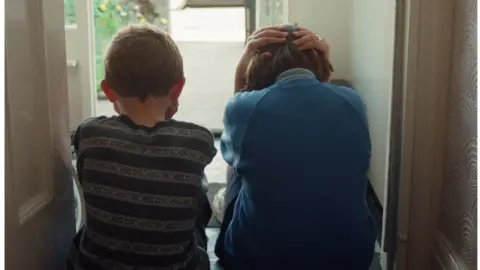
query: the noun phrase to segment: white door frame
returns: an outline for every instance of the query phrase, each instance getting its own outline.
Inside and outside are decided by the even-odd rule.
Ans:
[[[96,109],[95,80],[96,76],[95,63],[95,46],[94,11],[93,0],[76,0],[76,11],[77,21],[78,41],[86,41],[85,44],[79,43],[79,54],[80,57],[79,62],[80,75],[82,90],[84,86],[86,91],[82,91],[82,107],[85,118],[90,117],[95,115]]]
[[[69,70],[69,74],[75,74],[74,86],[70,86],[69,92],[71,104],[70,128],[72,129],[79,124],[85,119],[94,116],[96,112],[95,77],[96,73],[95,66],[95,45],[94,18],[94,11],[93,0],[76,0],[75,6],[76,8],[76,25],[65,25],[66,32],[67,52],[74,51],[70,54],[74,55],[75,59],[67,59],[67,67]]]

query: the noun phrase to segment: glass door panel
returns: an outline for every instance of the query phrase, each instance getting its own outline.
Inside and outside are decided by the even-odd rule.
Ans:
[[[256,3],[256,16],[257,28],[264,27],[270,25],[279,25],[284,24],[288,22],[287,14],[288,0],[257,0]]]

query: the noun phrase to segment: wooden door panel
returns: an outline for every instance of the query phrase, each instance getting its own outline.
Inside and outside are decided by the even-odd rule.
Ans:
[[[19,22],[18,28],[10,28],[9,30],[17,30],[14,35],[9,35],[6,44],[8,67],[6,71],[7,83],[6,100],[8,104],[7,136],[10,140],[10,151],[7,155],[11,160],[13,184],[11,190],[14,200],[14,208],[16,212],[17,221],[20,225],[33,218],[53,201],[51,171],[52,163],[48,153],[51,148],[49,123],[41,120],[49,118],[49,103],[47,75],[45,54],[41,52],[45,50],[41,17],[37,12],[41,7],[41,1],[35,1],[29,2],[19,1],[20,6],[16,9],[11,11]],[[19,24],[25,19],[26,24]]]
[[[437,265],[443,267],[437,269],[476,269],[477,261],[477,136],[477,0],[457,0],[455,7],[454,41],[451,68],[451,87],[449,95],[449,111],[447,129],[447,141],[445,175],[443,186],[440,198],[440,209],[438,224],[438,231],[435,238],[433,259]]]
[[[5,4],[6,13],[5,28],[6,81],[5,86],[5,147],[6,171],[5,178],[6,198],[5,243],[6,269],[17,270],[42,270],[63,269],[66,254],[74,232],[73,204],[71,170],[68,137],[68,100],[66,84],[65,59],[65,39],[63,24],[62,0],[8,0]]]

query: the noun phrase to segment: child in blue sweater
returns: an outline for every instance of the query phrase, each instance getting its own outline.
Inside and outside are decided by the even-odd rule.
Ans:
[[[245,78],[239,71],[236,89],[244,89],[232,97],[226,106],[224,118],[224,132],[221,139],[221,151],[226,162],[233,168],[234,181],[241,182],[238,193],[229,207],[234,209],[230,220],[224,220],[223,229],[216,246],[216,252],[227,269],[247,270],[266,269],[286,270],[293,269],[368,269],[373,256],[375,240],[372,221],[365,199],[371,148],[370,139],[363,103],[358,94],[351,89],[329,84],[331,69],[328,53],[319,41],[309,48],[298,45],[302,40],[302,35],[309,37],[305,29],[286,29],[282,30],[290,32],[286,42],[275,46],[269,45],[249,55],[248,68]]]

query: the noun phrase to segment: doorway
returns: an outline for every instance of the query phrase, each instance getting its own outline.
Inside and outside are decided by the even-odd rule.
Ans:
[[[398,226],[400,233],[394,230],[388,235],[399,240],[396,261],[397,269],[474,269],[476,261],[476,212],[476,166],[462,167],[468,154],[476,152],[476,134],[473,130],[476,111],[476,76],[466,76],[476,69],[476,51],[468,40],[475,35],[477,0],[406,1],[396,1],[396,13],[402,15],[403,26],[397,26],[396,33],[402,32],[402,38],[396,40],[395,69],[398,73],[393,82],[395,94],[403,97],[405,102],[395,103],[394,97],[392,112],[404,116],[391,124],[400,127],[400,145],[391,145],[391,151],[402,151],[399,162],[403,164],[400,190]],[[94,42],[87,42],[93,35],[92,21],[94,9],[93,1],[78,0],[70,3],[75,9],[74,19],[66,22],[67,55],[65,59],[60,5],[61,1],[6,1],[6,56],[7,75],[6,96],[6,153],[6,188],[9,192],[6,197],[6,257],[9,265],[23,269],[54,269],[54,257],[61,266],[73,229],[71,213],[71,185],[67,186],[64,180],[70,177],[66,127],[65,82],[58,78],[65,78],[64,60],[68,71],[71,125],[93,114],[95,108],[95,76],[91,70],[95,68]],[[288,18],[319,33],[325,33],[323,25],[318,22],[322,10],[330,10],[337,1],[322,0],[319,8],[312,8],[316,1],[299,1],[288,7]],[[349,28],[339,24],[336,33],[328,34],[324,37],[341,47],[340,33]],[[460,238],[465,228],[459,220],[459,214],[468,214],[469,240]],[[447,177],[437,168],[447,164],[446,172],[452,172],[461,164],[461,178],[452,173]],[[259,21],[259,10],[252,15],[246,10],[246,22]],[[25,96],[34,96],[35,104],[29,106]],[[332,29],[332,14],[323,14]],[[469,132],[456,135],[466,125]],[[348,71],[346,63],[336,69]],[[453,125],[446,127],[445,119],[445,115]],[[448,139],[439,135],[447,129]],[[21,255],[26,253],[33,255],[27,260]],[[348,12],[343,5],[342,14],[348,17]],[[466,141],[470,143],[468,148],[460,148]],[[339,49],[334,57],[346,52]],[[28,151],[17,150],[29,145]],[[449,146],[448,152],[443,147],[447,142]],[[401,173],[399,166],[392,170]],[[439,209],[447,209],[438,216]],[[464,114],[464,108],[469,108],[468,114]],[[416,162],[422,166],[412,166]]]
[[[68,75],[70,106],[70,129],[74,130],[79,123],[89,117],[101,115],[114,115],[113,106],[105,97],[99,85],[103,77],[103,53],[112,38],[119,29],[131,23],[149,22],[161,27],[169,32],[181,51],[184,61],[186,84],[180,100],[181,108],[175,117],[176,119],[193,122],[202,125],[219,134],[222,128],[223,109],[233,90],[233,78],[236,65],[242,54],[246,33],[245,7],[233,5],[213,6],[203,7],[209,3],[204,0],[201,7],[195,0],[190,3],[183,1],[147,1],[151,6],[140,5],[138,1],[106,0],[64,0]],[[225,182],[225,165],[218,155],[206,172],[210,182]],[[190,7],[193,2],[194,7]]]
[[[337,78],[355,82],[363,96],[368,98],[367,106],[374,120],[372,125],[375,129],[376,142],[375,146],[377,166],[372,170],[375,177],[372,181],[380,199],[384,200],[388,148],[387,144],[390,112],[388,107],[378,105],[382,102],[386,104],[390,102],[388,90],[391,86],[393,52],[393,33],[390,34],[387,44],[372,48],[353,32],[362,33],[361,27],[379,26],[376,32],[384,30],[381,25],[366,21],[368,8],[353,2],[347,7],[359,13],[350,21],[346,16],[339,16],[335,13],[347,10],[344,4],[334,0],[322,1],[322,10],[331,10],[321,16],[334,25],[338,22],[338,26],[329,31],[325,29],[316,29],[319,18],[318,14],[304,14],[314,9],[309,6],[319,3],[304,1],[291,6],[284,0],[252,1],[223,1],[205,0],[173,1],[159,0],[146,1],[152,4],[147,7],[139,6],[136,0],[65,0],[65,13],[68,75],[71,113],[70,118],[70,128],[74,129],[83,119],[93,116],[114,114],[113,106],[103,97],[99,84],[103,76],[103,52],[112,36],[121,28],[129,23],[150,22],[162,27],[170,33],[180,48],[185,64],[186,85],[180,101],[182,108],[175,117],[180,120],[191,121],[205,126],[218,136],[221,132],[224,107],[233,90],[233,78],[236,65],[242,54],[245,39],[254,29],[268,25],[276,25],[290,22],[296,22],[317,32],[343,51],[334,50],[334,55]],[[207,167],[206,174],[210,184],[210,198],[225,185],[226,165],[218,153],[213,162]],[[362,72],[362,62],[371,52],[380,50],[384,53],[384,61],[380,59],[373,64],[375,69],[381,73],[382,85],[366,92],[374,82],[364,79],[369,76]],[[352,58],[348,44],[352,41],[360,48],[367,53],[359,54],[362,58]],[[385,28],[392,26],[394,21],[394,10],[391,6],[391,0],[387,6],[389,12],[382,19],[390,20]],[[382,92],[382,101],[372,98],[379,89],[386,85],[387,90]]]
[[[116,31],[126,24],[149,21],[162,27],[169,31],[183,54],[187,84],[181,98],[181,108],[175,118],[182,120],[191,121],[205,126],[217,135],[221,134],[223,111],[226,102],[233,92],[233,77],[236,64],[242,53],[245,38],[254,29],[262,26],[280,24],[292,21],[322,34],[327,40],[341,44],[340,48],[348,49],[348,42],[342,38],[351,35],[350,22],[345,17],[332,14],[326,17],[338,22],[342,21],[342,29],[334,29],[336,33],[331,38],[324,29],[317,30],[309,25],[310,20],[317,22],[318,16],[313,15],[309,17],[302,14],[311,9],[306,2],[293,6],[284,0],[254,1],[242,1],[240,6],[230,1],[187,1],[177,4],[172,1],[150,1],[153,5],[149,10],[157,16],[150,16],[146,13],[140,14],[135,13],[142,8],[135,6],[136,1],[100,0],[64,0],[66,9],[65,13],[67,37],[67,53],[69,76],[70,108],[77,108],[71,112],[70,121],[72,129],[85,118],[97,115],[112,115],[114,111],[110,103],[104,99],[98,85],[103,76],[103,52],[109,41]],[[378,103],[368,104],[373,116],[382,117],[373,124],[381,141],[376,146],[383,144],[376,158],[382,162],[374,172],[380,184],[378,190],[383,193],[386,180],[386,141],[388,137],[388,109],[378,111]],[[226,166],[219,153],[206,172],[210,185],[209,193],[211,200],[216,191],[225,185]],[[347,61],[350,53],[340,52],[336,69],[339,75],[338,79],[355,80],[364,82],[365,74],[350,72],[351,66],[361,62]],[[392,62],[376,61],[375,68],[380,71],[391,76]],[[360,38],[353,36],[351,40],[355,39],[368,53],[362,55],[367,58],[371,48]],[[394,56],[387,53],[394,50],[390,41],[391,47],[381,45],[380,49],[385,50],[387,59]],[[384,102],[389,103],[388,94],[386,90],[382,97]],[[345,10],[345,5],[334,4],[339,8],[334,11]],[[323,1],[322,6],[327,6],[333,1]],[[363,92],[371,97],[375,92]],[[363,23],[364,17],[354,18]],[[370,81],[362,88],[369,89]],[[390,86],[388,79],[382,85]],[[358,8],[352,3],[351,8]],[[204,63],[209,63],[207,70]],[[393,16],[386,19],[394,20]],[[388,14],[394,14],[392,9]]]
[[[120,28],[132,23],[149,22],[161,27],[170,33],[182,53],[186,82],[180,101],[180,109],[174,119],[193,122],[208,127],[218,139],[222,131],[224,107],[233,92],[233,85],[236,66],[243,53],[246,37],[257,27],[286,22],[283,15],[286,7],[283,0],[255,1],[180,1],[157,0],[147,1],[152,5],[147,7],[139,5],[138,1],[104,0],[63,0],[65,8],[65,23],[70,115],[70,130],[74,130],[78,124],[88,117],[103,115],[109,116],[114,114],[113,106],[104,96],[99,86],[103,76],[103,53],[110,40]],[[209,183],[209,198],[212,202],[215,194],[226,185],[226,164],[219,152],[205,172]],[[74,181],[74,188],[76,205],[77,231],[85,217],[78,181]],[[213,217],[209,224],[212,228],[207,229],[210,244],[209,251],[214,262],[213,246],[217,235],[218,221]]]
[[[219,138],[222,131],[224,106],[232,95],[235,67],[243,52],[245,39],[256,27],[286,22],[283,15],[286,9],[285,0],[253,1],[206,1],[154,0],[150,1],[124,0],[64,0],[64,7],[70,116],[70,128],[72,132],[84,119],[94,116],[105,115],[109,116],[115,113],[112,105],[105,97],[100,87],[100,83],[103,78],[103,54],[111,39],[119,29],[129,24],[147,22],[157,25],[169,32],[179,48],[184,60],[185,77],[187,82],[181,96],[180,103],[181,108],[174,118],[192,122],[205,126]],[[225,186],[226,165],[219,152],[206,170],[206,175],[210,184],[209,195],[212,199],[217,190]],[[77,203],[77,221],[81,220],[81,205],[77,184],[74,189]]]

